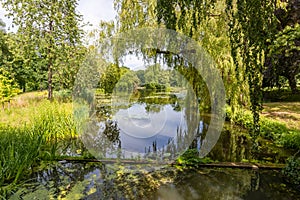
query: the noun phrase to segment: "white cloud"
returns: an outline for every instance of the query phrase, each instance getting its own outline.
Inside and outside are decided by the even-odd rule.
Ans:
[[[83,15],[84,21],[84,22],[88,22],[92,24],[94,28],[98,26],[100,21],[102,20],[107,21],[114,20],[116,15],[116,12],[114,11],[113,4],[113,0],[80,0],[79,2],[78,11]]]
[[[7,14],[7,13],[4,8],[3,9],[1,3],[0,5],[0,17],[2,20],[6,25],[6,29],[12,26],[12,20],[7,18],[6,16],[5,18],[5,14]]]

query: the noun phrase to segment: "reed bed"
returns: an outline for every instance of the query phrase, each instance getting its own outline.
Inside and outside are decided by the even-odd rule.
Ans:
[[[12,107],[12,110],[11,114],[0,113],[0,116],[6,115],[6,117],[10,117],[10,119],[6,120],[13,123],[0,123],[0,199],[8,195],[12,188],[21,180],[29,177],[34,166],[38,165],[41,160],[52,160],[59,156],[59,153],[63,146],[72,140],[77,137],[76,128],[73,117],[72,103],[61,103],[56,101],[50,102],[48,100],[42,99],[38,103],[26,105],[26,110],[22,107]],[[9,111],[1,111],[5,113]],[[25,111],[22,115],[21,111]]]

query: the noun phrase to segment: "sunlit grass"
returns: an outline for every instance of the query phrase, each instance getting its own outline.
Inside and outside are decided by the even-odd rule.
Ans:
[[[282,145],[287,148],[291,148],[296,150],[300,150],[300,135],[299,120],[293,120],[292,122],[286,119],[277,119],[268,114],[272,113],[269,111],[273,109],[284,112],[284,108],[279,106],[284,106],[290,105],[288,111],[289,112],[295,112],[295,108],[291,105],[295,105],[299,103],[284,103],[274,104],[272,103],[270,104],[269,103],[265,105],[273,105],[267,113],[266,109],[260,119],[260,137],[268,139],[272,141],[278,145]],[[253,117],[251,111],[242,109],[235,111],[237,112],[233,115],[229,108],[226,110],[227,118],[235,123],[245,128],[250,131],[253,126]],[[266,107],[268,106],[263,106]]]
[[[55,101],[51,102],[46,99],[45,98],[42,93],[29,93],[17,97],[10,107],[0,112],[0,193],[4,193],[8,191],[12,185],[16,184],[21,179],[27,176],[31,172],[30,169],[41,160],[51,160],[58,156],[61,149],[65,141],[70,141],[77,137],[76,128],[73,117],[72,103],[62,103]]]
[[[14,98],[9,105],[6,105],[5,108],[0,110],[0,123],[9,125],[14,127],[18,126],[19,127],[29,123],[32,121],[32,116],[39,111],[39,105],[41,105],[41,101],[45,101],[47,96],[47,92],[43,91],[41,92],[31,92],[22,94],[15,97]]]
[[[39,159],[40,155],[40,149],[44,143],[42,134],[35,132],[31,129],[26,127],[16,129],[11,127],[5,126],[0,126],[0,134],[1,138],[0,143],[0,169],[1,167],[0,176],[0,185],[10,182],[16,183],[20,177],[27,173],[30,167]]]
[[[264,109],[262,115],[266,117],[267,118],[275,120],[284,123],[288,128],[300,130],[300,102],[277,102],[275,103],[264,103]]]

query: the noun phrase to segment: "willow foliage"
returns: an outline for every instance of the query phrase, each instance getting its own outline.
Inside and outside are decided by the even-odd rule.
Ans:
[[[228,28],[228,17],[225,11],[226,6],[225,1],[218,1],[214,0],[208,1],[158,0],[160,1],[152,0],[135,1],[119,0],[115,0],[115,8],[118,12],[117,21],[117,31],[121,32],[135,28],[148,27],[159,28],[159,27],[171,29],[188,36],[197,41],[209,54],[215,62],[222,75],[226,89],[227,101],[231,106],[233,110],[241,105],[248,106],[249,102],[248,93],[248,83],[244,81],[237,81],[237,76],[241,80],[245,78],[243,73],[236,73],[231,53],[230,39],[227,34]],[[180,69],[184,62],[180,56],[166,52],[153,50],[151,51],[142,52],[146,57],[146,59],[153,58],[160,58],[171,67]],[[191,83],[196,82],[192,79],[198,80],[193,70],[189,70],[189,73],[186,72],[184,76],[189,77]]]
[[[261,104],[262,102],[262,93],[261,89],[262,85],[262,75],[265,57],[268,52],[269,39],[271,39],[274,35],[277,21],[274,12],[276,8],[276,0],[238,0],[234,2],[231,0],[226,0],[227,7],[227,11],[230,17],[229,27],[230,25],[230,37],[233,57],[235,60],[237,74],[238,73],[245,70],[246,79],[249,85],[250,98],[251,102],[251,110],[253,114],[253,119],[254,125],[252,133],[255,140],[260,130],[259,125],[259,114],[262,108]],[[238,62],[236,58],[241,58],[243,62]]]

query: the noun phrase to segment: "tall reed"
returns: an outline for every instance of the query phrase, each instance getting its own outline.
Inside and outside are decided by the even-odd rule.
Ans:
[[[17,128],[17,129],[7,126],[0,125],[0,137],[1,135],[0,144],[0,185],[3,188],[0,188],[0,192],[4,193],[5,186],[9,188],[9,186],[16,184],[18,180],[26,174],[27,174],[30,169],[40,158],[40,149],[43,143],[42,135],[34,132],[27,127]]]
[[[45,160],[54,159],[58,154],[59,149],[61,149],[77,136],[76,129],[72,113],[72,103],[65,104],[56,102],[50,102],[46,100],[42,100],[38,105],[34,105],[34,109],[30,108],[32,112],[27,116],[30,122],[26,124],[15,126],[0,124],[0,194],[9,194],[9,190],[13,188],[13,185],[17,184],[19,180],[29,175],[34,165],[37,164],[41,160]]]

